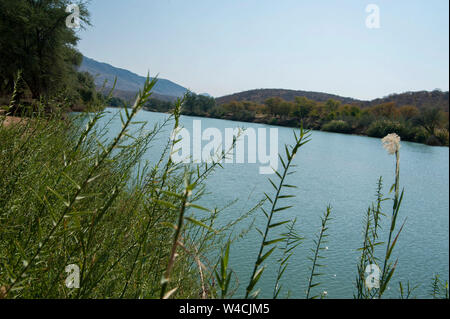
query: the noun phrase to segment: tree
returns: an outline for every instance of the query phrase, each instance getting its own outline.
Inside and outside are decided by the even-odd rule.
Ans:
[[[281,104],[284,101],[279,97],[274,97],[267,99],[265,102],[265,104],[270,115],[275,116],[279,114],[279,108]]]
[[[395,117],[397,113],[396,104],[393,102],[386,102],[388,103],[384,103],[377,105],[376,105],[370,108],[370,112],[373,114],[377,117],[382,117],[386,118],[391,119]]]
[[[295,108],[293,112],[293,115],[302,119],[306,118],[310,113],[314,107],[316,103],[314,101],[310,100],[305,97],[295,97]]]
[[[75,67],[81,63],[82,55],[74,48],[79,39],[75,31],[66,26],[66,20],[69,14],[66,9],[71,2],[67,0],[1,0],[0,5],[0,62],[0,81],[5,91],[11,92],[14,81],[14,77],[18,70],[22,70],[22,76],[34,99],[48,96],[57,91],[68,87],[77,81],[77,73]],[[89,24],[89,15],[84,2],[80,1],[78,5],[80,10],[80,19],[82,28]]]
[[[284,101],[279,105],[278,111],[277,113],[282,117],[280,118],[284,118],[288,117],[291,112],[294,108],[294,104],[292,102]]]
[[[338,109],[341,103],[338,101],[331,99],[330,99],[325,103],[325,107],[327,111],[327,112],[331,113],[335,113]]]
[[[188,92],[185,97],[183,109],[186,114],[194,114],[201,115],[210,112],[215,106],[215,100],[214,98],[202,95],[198,95],[192,92]]]
[[[419,116],[420,115],[420,111],[419,110],[416,106],[410,105],[404,105],[398,109],[398,111],[401,117],[406,120],[411,120]]]
[[[426,109],[421,112],[420,116],[416,118],[415,123],[416,121],[416,124],[421,126],[431,135],[435,135],[435,133],[436,129],[440,126],[443,121],[443,115],[439,108],[432,108],[430,109]]]

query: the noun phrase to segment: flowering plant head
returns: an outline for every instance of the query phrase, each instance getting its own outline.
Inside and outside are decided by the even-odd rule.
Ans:
[[[388,151],[388,153],[392,155],[399,151],[400,147],[400,138],[397,134],[393,133],[391,134],[389,134],[382,139],[382,143],[384,148]]]

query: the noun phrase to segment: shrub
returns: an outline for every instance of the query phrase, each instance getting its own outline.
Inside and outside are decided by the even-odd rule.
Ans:
[[[368,136],[381,138],[389,134],[394,133],[398,134],[402,139],[407,140],[413,140],[415,136],[413,129],[400,122],[396,121],[388,120],[377,120],[371,124],[368,128],[366,132]]]
[[[342,133],[349,133],[351,130],[352,129],[350,125],[346,121],[342,120],[333,120],[323,125],[322,128],[323,131],[335,132]]]
[[[441,145],[449,145],[449,131],[445,129],[438,129],[435,134],[436,138],[440,141]]]
[[[156,165],[152,167],[140,161],[154,139],[169,122],[178,123],[179,110],[169,120],[148,129],[146,123],[133,122],[133,118],[146,101],[155,82],[147,80],[145,86],[133,108],[119,111],[122,128],[114,138],[105,138],[107,128],[98,124],[104,113],[100,112],[89,115],[82,115],[64,120],[59,117],[45,118],[35,117],[10,125],[3,125],[4,116],[0,114],[0,215],[0,297],[13,298],[158,298],[161,291],[161,278],[163,273],[171,289],[177,288],[177,298],[198,298],[204,288],[199,277],[210,283],[210,276],[197,267],[196,261],[206,250],[213,249],[221,234],[209,228],[218,213],[212,213],[198,221],[192,218],[200,207],[194,204],[201,195],[203,181],[214,169],[214,163],[204,169],[189,171],[189,167],[173,163],[167,155],[177,142],[168,142],[163,154],[156,154]],[[71,289],[64,284],[68,264],[77,266],[80,271],[79,289]],[[168,266],[168,256],[174,256],[174,246],[178,257]],[[173,239],[175,224],[179,225],[175,247]],[[179,216],[183,217],[184,224],[180,223]]]
[[[426,144],[432,146],[440,146],[442,145],[440,140],[434,135],[432,135],[428,137],[426,141]]]
[[[429,136],[429,135],[426,130],[422,128],[418,128],[416,131],[415,138],[414,136],[414,141],[420,143],[425,143],[427,140]]]

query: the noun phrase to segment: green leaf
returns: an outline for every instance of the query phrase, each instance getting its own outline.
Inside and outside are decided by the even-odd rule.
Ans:
[[[216,233],[216,230],[213,229],[207,225],[193,218],[189,217],[185,217],[186,220],[192,223],[209,230],[215,233]]]
[[[273,212],[277,212],[285,210],[294,207],[292,206],[287,206],[279,208],[278,208],[273,211]]]
[[[211,210],[208,209],[198,205],[190,203],[186,203],[186,206],[194,208],[205,211],[211,213]]]
[[[272,254],[273,251],[275,250],[276,246],[275,246],[271,249],[261,257],[257,259],[257,265],[259,265]]]
[[[260,267],[262,268],[258,269],[251,281],[247,289],[248,292],[252,291],[254,287],[259,280],[265,268],[266,267]]]
[[[273,224],[269,225],[269,228],[273,228],[279,226],[290,222],[289,220],[287,221],[280,222]]]
[[[264,246],[268,246],[284,240],[284,238],[278,238],[278,239],[267,241],[266,240],[263,244]]]
[[[273,181],[269,178],[270,179],[268,179],[270,183],[271,183],[275,190],[278,190],[277,186],[275,185]]]

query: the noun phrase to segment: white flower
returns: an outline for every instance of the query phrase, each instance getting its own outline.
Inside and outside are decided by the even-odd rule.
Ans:
[[[327,291],[323,291],[323,296],[327,296],[328,292],[327,294]]]
[[[389,134],[382,139],[382,143],[384,148],[388,151],[388,153],[392,155],[399,151],[400,147],[400,138],[397,134],[393,133],[391,134]]]

